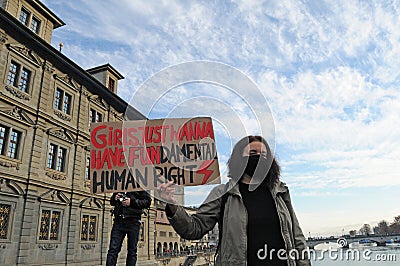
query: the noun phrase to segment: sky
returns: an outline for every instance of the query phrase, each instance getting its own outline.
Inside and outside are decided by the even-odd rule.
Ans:
[[[221,172],[226,182],[226,163],[232,148],[242,131],[235,130],[239,125],[251,134],[257,130],[254,126],[261,118],[252,111],[265,109],[266,117],[272,112],[273,122],[270,139],[282,169],[281,179],[288,185],[295,210],[306,237],[346,233],[351,229],[359,229],[365,222],[373,225],[383,219],[392,222],[394,216],[400,215],[400,114],[400,30],[400,1],[312,1],[282,0],[260,1],[256,0],[232,1],[139,1],[81,0],[59,1],[43,0],[45,4],[67,24],[53,32],[52,46],[57,47],[60,42],[64,44],[62,52],[85,69],[109,63],[126,77],[119,82],[118,94],[140,111],[146,112],[147,102],[137,96],[132,103],[132,96],[150,78],[168,67],[195,60],[215,61],[238,70],[257,85],[257,89],[248,89],[244,97],[215,84],[184,84],[170,90],[160,98],[148,114],[150,118],[175,117],[191,115],[208,115],[213,117]],[[208,187],[188,191],[187,203],[198,204],[208,194]]]

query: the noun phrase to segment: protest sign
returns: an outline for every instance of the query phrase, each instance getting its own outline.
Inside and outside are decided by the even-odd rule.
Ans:
[[[173,180],[175,184],[183,186],[191,186],[220,183],[220,177],[214,133],[211,118],[207,117],[190,118],[143,120],[120,122],[114,122],[92,123],[91,128],[91,139],[90,176],[92,193],[119,192],[154,189],[159,185]]]

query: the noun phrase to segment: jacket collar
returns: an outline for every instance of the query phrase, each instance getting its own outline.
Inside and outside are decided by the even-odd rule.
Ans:
[[[287,183],[281,182],[283,181],[278,181],[278,182],[274,187],[272,191],[273,196],[274,195],[277,195],[279,193],[283,193],[288,192],[288,188],[286,184]]]
[[[241,195],[239,189],[239,185],[237,181],[232,178],[231,177],[226,185],[227,187],[227,193],[240,196],[241,198]],[[275,196],[279,193],[283,193],[288,191],[288,187],[287,187],[286,183],[282,182],[283,181],[278,181],[271,191],[273,196]]]

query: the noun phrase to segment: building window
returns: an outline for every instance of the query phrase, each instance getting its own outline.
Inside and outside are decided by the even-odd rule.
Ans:
[[[20,22],[26,26],[28,26],[30,14],[31,13],[24,8],[22,8],[20,13],[20,17],[19,18]]]
[[[166,237],[166,232],[164,231],[160,231],[160,237]]]
[[[33,32],[37,34],[39,33],[40,25],[41,23],[39,19],[34,16],[33,15],[31,22],[30,28]]]
[[[103,117],[102,113],[98,112],[95,110],[91,108],[90,110],[89,125],[92,122],[101,122],[103,121]]]
[[[30,71],[24,68],[22,68],[20,80],[19,86],[18,86],[20,90],[24,92],[28,92],[29,84],[31,73]]]
[[[96,241],[96,232],[97,220],[97,216],[85,215],[83,215],[81,221],[81,240],[84,241]]]
[[[169,232],[169,237],[173,237],[173,233],[171,232]]]
[[[17,77],[20,67],[20,65],[12,61],[11,61],[8,75],[7,80],[7,84],[17,87]]]
[[[69,115],[71,114],[72,96],[69,94],[58,88],[56,90],[54,102],[54,108],[63,112]]]
[[[62,172],[64,172],[65,159],[66,153],[66,149],[61,147],[58,147],[57,160],[56,170]]]
[[[0,239],[7,239],[8,234],[10,217],[11,211],[11,205],[4,204],[0,204]]]
[[[61,108],[60,106],[62,98],[62,95],[63,91],[57,88],[56,91],[54,103],[54,107],[55,109],[59,109]]]
[[[19,143],[20,138],[21,134],[20,132],[13,130],[12,130],[10,135],[10,139],[9,143],[8,152],[7,156],[11,158],[17,158],[17,154]]]
[[[90,109],[89,120],[89,125],[91,122],[95,122],[95,118],[96,112],[94,109]]]
[[[86,180],[90,180],[90,157],[87,157],[86,160],[85,174],[85,178]]]
[[[39,236],[39,240],[59,240],[59,233],[61,213],[60,211],[50,210],[42,210],[41,213],[40,223]]]
[[[103,119],[102,114],[97,112],[96,117],[96,122],[102,122]]]
[[[70,110],[71,104],[72,96],[68,94],[65,94],[64,96],[63,111],[64,113],[69,114],[70,114]]]
[[[66,153],[66,149],[57,145],[51,143],[49,147],[47,165],[47,167],[58,171],[63,172],[65,171]]]
[[[48,159],[47,167],[53,169],[55,166],[55,151],[57,146],[53,144],[50,144],[49,148]]]
[[[11,128],[0,125],[0,154],[11,158],[16,159],[18,158],[18,154],[20,143],[20,141],[22,133],[18,131]]]
[[[109,76],[108,85],[109,90],[114,91],[115,87],[115,80],[110,77]]]
[[[22,7],[19,18],[20,22],[31,29],[34,33],[38,34],[40,30],[41,21],[25,8],[23,7]]]
[[[21,69],[21,65],[13,61],[11,61],[7,78],[7,84],[17,87],[22,91],[28,93],[31,74],[31,71],[23,67]]]

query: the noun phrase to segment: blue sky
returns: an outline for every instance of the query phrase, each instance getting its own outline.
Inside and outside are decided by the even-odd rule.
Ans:
[[[256,83],[268,102],[274,117],[276,153],[283,169],[282,178],[289,186],[296,211],[305,235],[338,234],[349,229],[359,229],[363,223],[375,223],[382,219],[392,222],[394,215],[400,215],[399,197],[400,193],[400,98],[399,82],[400,78],[400,3],[396,1],[258,1],[132,1],[87,0],[55,1],[45,0],[44,3],[68,24],[54,31],[52,43],[56,48],[61,41],[65,44],[62,52],[84,68],[88,68],[109,62],[126,77],[119,84],[119,95],[128,102],[137,88],[150,77],[166,67],[192,60],[213,60],[235,67],[247,75]],[[190,111],[191,97],[212,95],[217,89],[201,84],[182,86],[169,92],[151,116],[160,117],[170,114],[165,102],[179,106],[172,115],[178,116]],[[222,173],[232,145],[237,139],[233,131],[223,129],[236,126],[227,123],[216,126],[218,150]],[[224,101],[233,103],[231,112],[246,117],[246,127],[251,128],[255,118],[249,115],[249,107],[232,95],[219,88],[218,95],[224,95]],[[207,194],[207,189],[191,191],[193,202],[197,202]],[[210,106],[201,112],[212,116],[219,111]],[[135,106],[141,111],[140,100]],[[223,121],[231,121],[227,115]]]

